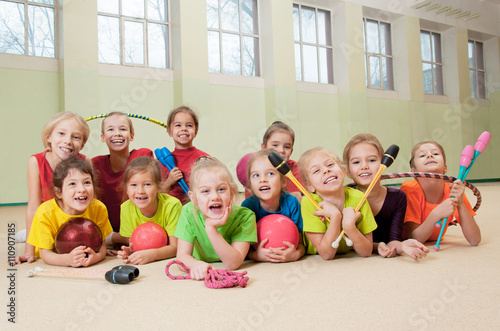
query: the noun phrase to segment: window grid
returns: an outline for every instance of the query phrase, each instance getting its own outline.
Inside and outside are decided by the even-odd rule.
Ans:
[[[222,28],[223,24],[222,19],[223,15],[221,7],[221,0],[218,0],[217,10],[218,12],[217,18],[218,20],[216,29],[208,26],[207,25],[208,34],[213,33],[218,34],[218,54],[219,52],[218,61],[219,63],[217,68],[211,68],[209,64],[209,71],[215,73],[234,74],[248,76],[260,76],[260,47],[258,47],[260,43],[259,33],[259,29],[255,27],[258,22],[258,17],[257,2],[254,3],[255,9],[253,26],[254,24],[254,29],[258,33],[253,33],[243,32],[242,7],[242,0],[238,0],[238,31],[229,30]],[[238,36],[239,40],[239,72],[230,72],[227,65],[224,65],[225,49],[227,52],[228,48],[224,49],[224,35]],[[249,64],[245,59],[245,54],[246,48],[244,44],[244,37],[254,38],[254,45],[257,44],[257,50],[254,49],[253,69],[248,70],[245,66]],[[210,48],[210,39],[208,47]]]
[[[424,93],[429,94],[440,95],[444,95],[443,72],[443,63],[435,58],[442,59],[441,48],[441,44],[439,44],[439,50],[435,49],[434,41],[439,38],[439,43],[441,43],[441,35],[437,33],[431,31],[421,30],[421,39],[423,35],[429,35],[429,45],[431,58],[430,61],[424,59],[424,55],[422,50],[422,58],[424,77]],[[431,67],[431,76],[432,92],[428,92],[425,87],[426,85],[425,76],[425,72],[424,68],[425,64]],[[437,75],[438,72],[441,75]]]
[[[470,79],[471,91],[471,97],[479,99],[486,99],[485,78],[486,77],[485,72],[484,62],[483,43],[478,41],[472,40],[468,40],[469,66]]]
[[[368,88],[390,90],[394,90],[393,71],[392,40],[392,34],[390,31],[390,23],[373,19],[363,18],[364,45],[365,49],[365,60],[366,82]],[[379,52],[369,52],[368,49],[367,22],[374,22],[377,24],[378,32],[378,46]],[[391,44],[391,50],[390,54],[382,54],[382,47],[381,38],[382,32],[380,28],[383,23],[389,28],[389,41]],[[378,59],[379,67],[379,76],[380,86],[375,86],[374,84],[377,80],[372,80],[371,63],[370,65],[371,59]],[[389,63],[391,66],[387,66],[384,71],[384,63]],[[386,76],[384,80],[384,72]],[[383,83],[387,80],[387,84]]]
[[[298,13],[299,27],[298,26],[299,40],[295,39],[295,45],[299,47],[299,60],[298,62],[296,53],[296,65],[300,61],[300,68],[296,68],[296,81],[302,81],[318,83],[325,83],[332,84],[334,83],[333,76],[333,52],[331,26],[331,12],[327,10],[308,6],[304,6],[300,4],[294,4],[294,7],[298,9]],[[315,37],[316,43],[304,41],[303,34],[302,9],[303,8],[313,9],[315,13]],[[304,61],[304,46],[314,47],[316,50],[317,78],[312,80],[307,78],[306,77]],[[320,10],[328,14],[328,18],[329,26],[321,27],[319,26],[318,17],[318,11]],[[321,49],[326,49],[331,55],[327,57],[327,68],[323,69],[321,67]],[[319,32],[322,28],[326,31],[330,31],[329,37],[327,36],[324,44],[319,42]],[[323,78],[325,73],[327,77],[326,80]],[[297,71],[301,71],[299,76]],[[297,52],[297,47],[295,51]]]
[[[170,68],[170,49],[169,45],[170,35],[170,28],[169,19],[170,11],[168,8],[169,2],[165,0],[165,10],[167,14],[164,21],[162,20],[157,20],[149,18],[149,12],[148,0],[144,0],[144,18],[140,18],[126,15],[123,14],[123,9],[122,0],[119,0],[118,10],[118,14],[106,12],[98,12],[98,16],[105,17],[111,17],[119,20],[119,38],[120,48],[119,52],[120,64],[143,67],[147,67],[150,66],[149,60],[150,54],[149,40],[148,36],[149,28],[149,24],[165,25],[167,32],[165,43],[165,65],[160,68]],[[125,51],[126,43],[125,27],[126,22],[141,23],[143,27],[142,32],[142,41],[143,39],[142,47],[143,53],[142,55],[143,63],[139,63],[127,60],[127,56]],[[112,62],[103,62],[106,63],[118,64]],[[99,0],[103,2],[108,0]]]
[[[21,0],[1,0],[2,3],[21,4],[24,8],[24,22],[22,22],[24,25],[24,44],[19,46],[23,48],[15,52],[13,51],[1,51],[1,53],[15,54],[20,55],[45,57],[54,58],[57,53],[57,31],[55,28],[55,23],[57,20],[57,1],[49,0],[39,0],[35,1]],[[47,19],[49,38],[45,38],[42,40],[37,40],[43,44],[41,54],[37,54],[37,50],[35,34],[43,33],[40,28],[36,29],[35,22],[30,22],[30,9],[36,9],[35,8],[46,9],[45,14],[47,15]],[[0,40],[0,48],[3,46],[4,40]],[[50,8],[52,11],[52,19],[49,20],[50,12]],[[4,34],[2,30],[3,27],[0,26],[0,33]],[[46,41],[50,42],[46,49]],[[48,51],[45,55],[44,51]],[[8,29],[10,27],[4,27]]]

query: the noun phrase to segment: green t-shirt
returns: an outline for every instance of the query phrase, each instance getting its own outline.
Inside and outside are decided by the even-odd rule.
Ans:
[[[182,205],[178,199],[167,194],[162,193],[157,195],[158,199],[158,206],[156,214],[151,218],[145,217],[135,205],[129,200],[125,201],[121,206],[121,212],[120,217],[121,221],[120,226],[120,234],[124,237],[131,237],[132,233],[136,227],[144,223],[152,222],[157,224],[164,228],[168,236],[173,236],[176,229],[179,217],[182,209]]]
[[[221,260],[215,251],[205,231],[205,221],[201,212],[197,209],[195,213],[192,201],[183,207],[175,234],[177,238],[194,244],[193,257],[199,260],[207,262],[216,262]],[[224,239],[230,244],[234,242],[249,242],[252,244],[257,242],[257,236],[255,214],[249,209],[242,207],[233,205],[228,219],[224,225],[218,227],[217,229]]]
[[[317,209],[308,199],[302,199],[301,206],[302,218],[303,216],[304,239],[307,250],[306,254],[318,254],[316,249],[308,237],[306,232],[319,233],[325,233],[329,225],[329,221],[324,222],[318,217],[311,214]],[[356,228],[363,234],[367,234],[378,228],[370,207],[367,201],[365,201],[360,210],[361,214],[356,223]],[[356,208],[365,193],[349,187],[344,187],[345,199],[344,208],[349,207]],[[347,246],[344,239],[342,239],[337,250],[337,253],[347,253],[352,247]],[[311,195],[318,204],[324,200],[318,195],[313,193]]]

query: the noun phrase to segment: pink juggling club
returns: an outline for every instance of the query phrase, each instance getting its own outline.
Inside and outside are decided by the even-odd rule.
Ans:
[[[467,145],[462,152],[462,156],[460,160],[460,168],[459,175],[457,178],[463,182],[468,174],[477,157],[483,152],[489,143],[491,136],[490,132],[484,131],[479,137],[474,147]],[[441,229],[436,243],[434,247],[435,251],[439,250],[440,246],[439,245],[446,227],[447,222],[448,218],[445,218],[441,224]],[[439,222],[435,225],[439,227]]]

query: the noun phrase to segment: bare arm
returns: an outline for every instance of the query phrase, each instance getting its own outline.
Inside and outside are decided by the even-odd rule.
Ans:
[[[35,157],[31,156],[28,162],[27,180],[28,188],[28,195],[29,193],[26,215],[26,240],[28,239],[31,228],[32,222],[37,209],[42,203],[42,194],[38,163]],[[18,263],[23,262],[33,262],[35,257],[35,247],[27,242],[26,241],[24,255],[20,256],[16,259]]]
[[[167,259],[175,256],[177,251],[177,238],[169,235],[169,245],[154,249],[148,249],[134,252],[132,243],[129,247],[122,247],[122,251],[118,252],[118,257],[123,259],[125,263],[130,263],[136,265],[146,264],[151,262],[156,261]]]
[[[353,243],[353,248],[360,256],[367,257],[372,254],[373,246],[372,231],[366,234],[362,234],[356,227],[356,221],[362,213],[355,213],[353,207],[345,207],[342,213],[343,217],[342,222],[343,228],[346,234]]]
[[[460,217],[460,224],[465,238],[472,246],[476,246],[480,243],[481,239],[481,233],[479,227],[476,222],[474,218],[470,213],[468,209],[465,204],[463,204],[458,206],[458,210]]]
[[[457,207],[460,218],[460,223],[464,236],[469,243],[474,246],[478,245],[481,240],[481,235],[480,230],[474,218],[470,213],[464,200],[465,186],[460,180],[455,180],[450,189],[450,196],[457,197]]]
[[[180,239],[178,239],[177,252],[177,259],[186,265],[190,270],[190,274],[191,278],[196,280],[200,280],[205,278],[208,272],[208,270],[213,269],[211,265],[205,262],[197,260],[192,256],[194,247],[193,243]]]
[[[409,222],[405,223],[406,230],[409,238],[415,239],[422,243],[428,240],[435,228],[435,224],[441,219],[451,216],[454,212],[458,202],[458,198],[450,198],[445,200],[435,208],[431,211],[426,219],[422,224],[418,224],[413,222]]]
[[[245,258],[248,252],[250,246],[250,242],[234,242],[231,244],[228,243],[217,230],[216,226],[211,226],[206,224],[206,232],[209,239],[215,251],[227,269],[231,270],[235,270],[241,265]]]

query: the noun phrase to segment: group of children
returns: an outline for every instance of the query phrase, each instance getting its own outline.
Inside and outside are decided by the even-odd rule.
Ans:
[[[280,262],[296,261],[306,254],[318,254],[325,260],[333,259],[337,253],[346,253],[351,249],[343,239],[337,249],[331,245],[343,230],[352,243],[352,248],[362,257],[377,253],[383,257],[406,254],[417,261],[429,252],[424,242],[437,239],[436,222],[452,215],[461,226],[464,236],[471,245],[477,245],[481,239],[480,231],[474,219],[474,213],[464,194],[465,185],[459,179],[449,186],[443,180],[422,178],[403,183],[401,189],[382,186],[379,179],[357,213],[355,209],[380,167],[383,149],[377,138],[370,134],[359,134],[352,138],[345,147],[342,160],[333,152],[321,147],[313,148],[303,153],[297,162],[291,160],[295,136],[291,128],[278,120],[266,130],[260,150],[248,159],[246,189],[251,193],[240,206],[233,204],[237,186],[226,166],[193,146],[199,125],[197,115],[188,107],[182,106],[169,113],[166,130],[175,143],[173,155],[177,167],[170,171],[153,158],[152,150],[143,148],[130,151],[129,144],[135,138],[131,119],[125,113],[111,112],[102,122],[101,140],[109,147],[109,154],[95,157],[89,162],[80,152],[89,137],[89,127],[80,115],[69,112],[59,113],[45,125],[42,134],[45,151],[30,158],[28,165],[28,183],[29,197],[26,218],[27,240],[24,255],[15,257],[17,262],[33,262],[38,255],[46,264],[75,267],[92,265],[104,259],[106,255],[115,255],[126,263],[139,264],[176,257],[189,268],[193,279],[203,279],[211,267],[210,262],[222,261],[227,269],[237,269],[246,258],[257,261]],[[104,244],[98,252],[82,245],[67,254],[57,254],[54,249],[57,230],[72,217],[85,217],[95,222],[101,230]],[[257,244],[257,221],[270,214],[281,214],[291,219],[297,227],[300,236],[298,246],[286,241],[280,248],[264,248],[267,238]],[[446,170],[445,152],[439,143],[428,141],[417,144],[411,151],[411,171],[445,174]],[[164,228],[168,236],[168,244],[160,248],[135,251],[130,238],[136,226],[152,221]],[[294,176],[304,185],[321,209],[302,196],[298,188],[272,165],[267,156],[274,150],[279,153],[288,164]],[[183,178],[190,187],[188,197],[176,182]],[[346,174],[354,181],[356,188],[343,186]]]

